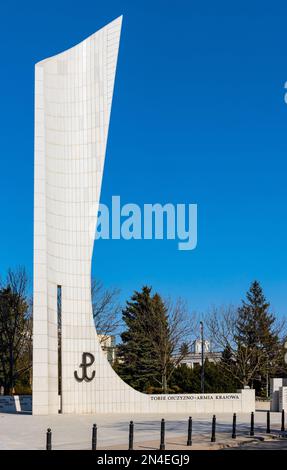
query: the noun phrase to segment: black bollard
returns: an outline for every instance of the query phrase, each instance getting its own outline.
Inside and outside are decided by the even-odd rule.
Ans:
[[[216,417],[217,416],[213,415],[212,422],[212,429],[211,442],[216,442]]]
[[[285,413],[284,409],[282,409],[281,420],[281,432],[285,432]]]
[[[46,438],[46,450],[52,450],[52,433],[50,428],[47,429]]]
[[[254,412],[251,412],[251,419],[250,432],[250,436],[254,436]]]
[[[192,446],[192,419],[193,418],[189,417],[188,424],[188,431],[187,446]]]
[[[232,432],[232,439],[236,439],[236,413],[234,413],[233,416]]]
[[[130,421],[129,428],[129,449],[127,450],[133,450],[134,433],[134,425],[133,421]]]
[[[267,411],[267,422],[266,433],[269,434],[271,432],[270,427],[270,411]]]
[[[165,450],[165,421],[163,418],[161,421],[161,425],[160,442],[160,450]]]
[[[97,446],[97,425],[95,424],[93,424],[92,435],[92,450],[96,450]]]

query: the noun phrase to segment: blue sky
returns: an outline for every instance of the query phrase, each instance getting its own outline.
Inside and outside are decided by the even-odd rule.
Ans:
[[[0,9],[1,85],[0,113],[1,151],[0,189],[1,199],[0,272],[4,273],[9,266],[25,265],[32,277],[33,198],[33,95],[34,65],[37,61],[71,47],[119,15],[124,14],[121,43],[102,191],[102,202],[109,203],[112,195],[120,195],[123,203],[197,203],[199,213],[198,226],[198,245],[195,251],[178,251],[176,241],[150,241],[100,240],[95,245],[93,271],[105,284],[121,288],[123,300],[144,284],[149,284],[164,295],[181,296],[188,300],[191,310],[204,311],[213,304],[238,303],[254,278],[261,282],[275,312],[286,315],[287,219],[286,215],[287,125],[287,106],[284,101],[284,84],[287,79],[287,2],[241,1],[239,6],[227,1],[189,1],[147,0],[143,1],[51,0],[47,2],[2,2]]]

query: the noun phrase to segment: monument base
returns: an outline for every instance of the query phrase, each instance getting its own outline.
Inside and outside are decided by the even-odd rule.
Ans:
[[[270,384],[271,406],[271,411],[274,412],[279,412],[283,410],[281,409],[287,409],[287,378],[271,378]]]
[[[200,414],[204,413],[208,414],[227,413],[249,413],[255,410],[255,390],[245,389],[240,390],[235,393],[191,394],[159,394],[155,395],[141,394],[143,399],[135,402],[127,402],[123,401],[102,403],[97,408],[97,401],[95,398],[95,406],[93,410],[89,412],[85,411],[80,412],[69,408],[63,410],[63,414],[86,414],[90,413],[111,414],[119,413],[160,414],[164,415],[176,413],[190,415]],[[44,413],[32,413],[35,414],[46,414]]]

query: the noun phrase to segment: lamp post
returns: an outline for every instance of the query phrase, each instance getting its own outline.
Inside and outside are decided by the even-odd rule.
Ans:
[[[287,340],[284,344],[284,348],[286,351],[284,355],[284,361],[286,365],[287,363]]]
[[[268,400],[269,394],[269,359],[267,354],[266,361],[267,359],[266,368],[266,397]]]
[[[200,325],[201,341],[201,393],[204,393],[204,330],[203,323],[204,322],[200,321]]]

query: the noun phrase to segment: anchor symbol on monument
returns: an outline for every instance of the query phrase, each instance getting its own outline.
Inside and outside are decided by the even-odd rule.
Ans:
[[[85,352],[82,355],[82,363],[78,366],[83,369],[82,370],[82,377],[79,377],[77,371],[74,371],[74,375],[75,379],[79,382],[82,382],[84,379],[86,382],[90,382],[95,376],[95,371],[93,371],[90,377],[89,377],[87,373],[87,369],[94,363],[95,359],[95,358],[91,353]]]

